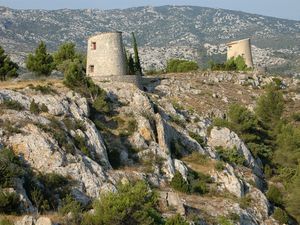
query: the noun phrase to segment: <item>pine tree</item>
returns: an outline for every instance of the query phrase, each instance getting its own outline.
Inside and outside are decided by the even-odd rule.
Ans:
[[[135,73],[142,75],[142,70],[139,56],[137,43],[136,38],[134,32],[132,32],[133,47],[134,49],[134,61]]]
[[[130,75],[134,75],[135,73],[135,67],[134,60],[132,56],[132,54],[130,54],[128,59],[128,63],[129,73]]]
[[[10,60],[10,59],[5,53],[4,49],[0,46],[0,81],[4,81],[5,80],[9,77],[17,77],[18,75],[17,71],[18,69],[18,65]]]
[[[50,75],[52,71],[54,68],[53,57],[49,54],[47,53],[47,49],[45,44],[42,40],[39,45],[35,51],[35,54],[29,54],[29,55],[26,61],[26,66],[28,70],[33,72],[37,75],[46,75],[46,76]]]

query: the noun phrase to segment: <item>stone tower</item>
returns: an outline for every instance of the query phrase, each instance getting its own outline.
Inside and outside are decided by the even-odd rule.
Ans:
[[[228,60],[233,57],[238,57],[239,55],[243,57],[247,66],[253,68],[253,61],[251,48],[251,44],[250,39],[242,39],[244,40],[235,41],[228,43],[227,44],[227,60]]]
[[[127,74],[127,66],[126,57],[123,44],[122,36],[122,32],[116,32],[110,32],[100,33],[93,36],[88,39],[87,60],[87,75],[91,77],[96,79],[101,77],[112,76],[121,76]]]

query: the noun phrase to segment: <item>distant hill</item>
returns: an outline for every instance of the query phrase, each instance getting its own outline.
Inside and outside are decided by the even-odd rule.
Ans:
[[[188,46],[192,48],[203,48],[204,44],[216,45],[236,39],[251,37],[253,43],[256,47],[264,49],[268,48],[272,48],[272,54],[276,51],[277,56],[287,59],[292,58],[300,52],[300,21],[296,21],[276,18],[228,10],[189,6],[162,6],[160,7],[140,7],[121,10],[100,10],[96,9],[76,10],[63,9],[51,11],[41,10],[16,10],[3,7],[0,7],[0,45],[10,52],[31,51],[40,40],[44,40],[50,49],[54,50],[58,45],[66,41],[74,41],[81,49],[85,48],[87,37],[96,32],[112,30],[120,30],[124,32],[124,37],[125,43],[130,44],[130,34],[132,31],[136,32],[140,46],[150,47],[181,46]]]

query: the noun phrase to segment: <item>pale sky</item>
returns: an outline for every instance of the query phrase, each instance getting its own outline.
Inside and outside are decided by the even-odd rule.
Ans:
[[[300,20],[300,0],[147,0],[110,0],[106,1],[102,0],[0,0],[0,6],[5,6],[17,9],[59,9],[63,8],[78,9],[88,8],[107,9],[125,8],[148,5],[152,6],[169,5],[186,5],[201,6],[217,8],[222,8],[242,11],[264,15],[296,20]]]

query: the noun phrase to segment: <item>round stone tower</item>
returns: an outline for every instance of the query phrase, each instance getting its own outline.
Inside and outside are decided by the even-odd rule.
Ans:
[[[116,32],[110,32],[100,33],[93,36],[88,39],[87,62],[87,75],[93,78],[104,76],[117,76],[126,75],[127,73],[126,53],[124,51],[122,36],[122,32]]]
[[[231,59],[229,58],[241,56],[245,59],[246,66],[253,68],[253,61],[251,48],[251,44],[250,39],[242,39],[244,40],[235,41],[228,43],[227,44],[227,60]]]

